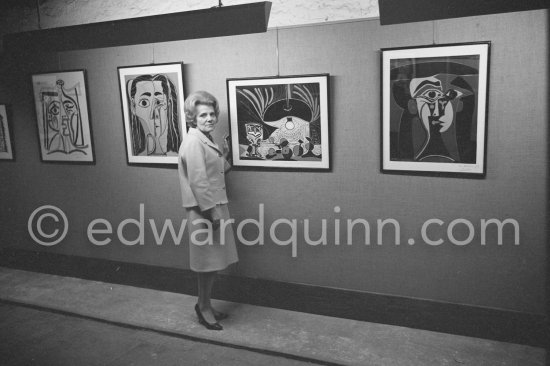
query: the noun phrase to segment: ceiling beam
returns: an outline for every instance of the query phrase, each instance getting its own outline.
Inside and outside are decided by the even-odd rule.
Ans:
[[[437,0],[379,0],[380,21],[381,25],[385,25],[453,18],[500,13],[550,8],[550,1],[546,0]]]
[[[266,1],[239,5],[215,7],[206,9],[127,19],[70,26],[23,32],[4,35],[3,42],[3,53],[6,55],[14,53],[18,54],[41,51],[62,51],[165,42],[189,39],[204,38],[266,32],[271,8],[271,2]]]

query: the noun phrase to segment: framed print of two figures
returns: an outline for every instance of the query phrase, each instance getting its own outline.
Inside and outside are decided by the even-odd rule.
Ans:
[[[445,173],[484,176],[486,172],[486,158],[487,106],[490,42],[485,42],[405,48],[394,48],[382,49],[381,55],[382,83],[382,172]]]
[[[0,104],[0,160],[14,160],[13,141],[13,137],[12,133],[11,124],[8,118],[8,113],[7,106],[3,104]]]
[[[37,121],[41,158],[42,162],[94,163],[94,154],[86,88],[85,70],[76,70],[74,71],[65,71],[37,74],[32,75],[33,92]]]

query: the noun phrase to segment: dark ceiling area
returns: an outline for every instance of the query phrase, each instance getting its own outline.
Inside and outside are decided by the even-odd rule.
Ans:
[[[4,11],[7,10],[19,8],[24,8],[35,7],[39,4],[41,4],[45,2],[45,0],[4,0],[0,1],[0,10]]]
[[[381,25],[385,25],[453,18],[482,15],[550,8],[550,1],[546,0],[465,0],[458,1],[454,0],[379,0],[380,21]]]

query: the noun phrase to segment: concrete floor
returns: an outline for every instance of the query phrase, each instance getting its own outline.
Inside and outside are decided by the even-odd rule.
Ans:
[[[81,366],[103,365],[107,366],[130,365],[134,366],[171,365],[204,365],[251,366],[262,365],[285,366],[311,366],[315,364],[255,352],[205,343],[144,330],[137,330],[73,316],[60,314],[11,304],[0,304],[0,334],[3,340],[0,344],[0,361],[3,366],[30,365]]]
[[[520,345],[394,326],[356,321],[241,304],[216,301],[217,306],[231,315],[222,322],[225,328],[222,332],[209,331],[197,323],[193,308],[196,298],[186,295],[11,269],[0,267],[0,337],[0,364],[5,365],[261,365],[294,365],[319,364],[379,366],[504,365],[531,366],[545,364],[546,353],[544,349]]]

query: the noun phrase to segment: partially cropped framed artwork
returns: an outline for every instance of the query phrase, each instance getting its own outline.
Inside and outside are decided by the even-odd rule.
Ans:
[[[36,74],[32,75],[32,80],[41,158],[42,162],[56,162],[90,164],[95,163],[94,151],[86,85],[86,77],[85,70],[76,70],[72,71],[64,71]]]
[[[436,45],[400,48],[386,48],[381,50],[382,135],[381,148],[381,170],[385,173],[400,172],[484,177],[486,172],[487,110],[489,73],[490,42]]]
[[[227,89],[233,165],[239,167],[302,169],[317,169],[326,170],[330,169],[329,102],[329,74],[324,74],[310,75],[227,79]]]
[[[13,133],[11,126],[11,121],[8,120],[8,108],[5,104],[0,104],[0,160],[15,160],[14,154]]]
[[[161,64],[118,67],[118,72],[125,136],[125,143],[128,164],[177,164],[178,149],[183,137],[186,133],[184,111],[183,66],[182,62]]]

